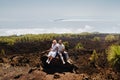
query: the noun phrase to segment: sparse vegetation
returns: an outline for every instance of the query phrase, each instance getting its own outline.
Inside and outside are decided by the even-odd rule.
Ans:
[[[79,34],[81,35],[85,35],[83,36],[87,35],[91,35],[91,33],[87,32],[83,32],[81,33]]]
[[[116,37],[113,35],[108,35],[105,37],[105,41],[110,42],[114,41],[115,39],[116,41]]]
[[[5,55],[5,50],[3,49],[1,49],[1,55]]]
[[[95,37],[94,36],[93,41],[100,41],[100,37]]]
[[[0,73],[3,73],[2,77],[3,75],[4,77],[4,72],[5,68],[3,68],[7,65],[6,71],[10,71],[16,68],[17,65],[17,69],[14,70],[19,70],[21,71],[22,74],[20,78],[24,76],[25,74],[26,73],[29,75],[29,70],[26,71],[24,70],[28,69],[33,68],[33,69],[35,68],[33,67],[38,68],[41,66],[43,68],[39,70],[39,69],[33,70],[30,74],[33,75],[34,71],[38,71],[42,72],[44,71],[49,75],[48,73],[52,71],[47,68],[46,70],[45,67],[47,66],[43,65],[43,64],[45,60],[42,58],[46,56],[46,58],[47,60],[47,58],[46,54],[49,52],[45,51],[50,48],[53,39],[60,40],[58,39],[62,39],[64,41],[63,43],[67,49],[67,51],[69,55],[70,60],[73,64],[72,63],[72,67],[75,67],[73,71],[80,75],[84,73],[91,79],[98,77],[97,79],[100,80],[112,79],[119,80],[119,77],[120,73],[118,72],[118,68],[115,72],[109,65],[108,67],[108,61],[112,66],[116,67],[116,65],[119,69],[120,64],[119,53],[120,53],[119,49],[120,47],[118,47],[120,44],[119,37],[120,39],[119,34],[112,34],[110,35],[113,35],[112,40],[108,38],[107,37],[105,42],[105,37],[110,34],[98,34],[97,33],[89,34],[56,34],[52,33],[54,34],[37,34],[39,35],[31,34],[16,36],[17,35],[8,36],[1,36],[0,39],[0,63],[2,63],[1,67],[0,65],[1,72]],[[64,68],[70,70],[70,72],[72,72],[72,68],[65,64],[62,68],[61,61],[58,61],[57,65],[55,66],[58,66],[58,69],[61,73],[63,71],[64,73]],[[110,45],[114,46],[114,45],[111,44],[119,44],[117,45],[115,45],[116,47],[109,48],[106,55],[106,50]],[[56,74],[57,71],[56,67],[52,67]],[[9,76],[12,73],[10,72],[9,72],[5,74]],[[21,66],[25,68],[22,71],[23,68],[21,68]],[[65,69],[65,76],[67,72]],[[19,72],[17,71],[15,71],[15,74]],[[19,62],[14,62],[17,60]],[[75,75],[77,74],[72,73]],[[15,76],[14,73],[13,76]],[[110,76],[111,74],[112,76],[112,77]],[[24,73],[22,72],[25,71]],[[5,57],[4,55],[5,53]]]
[[[1,36],[0,39],[0,43],[3,43],[9,45],[13,45],[18,42],[32,42],[39,41],[37,42],[42,41],[51,40],[59,37],[60,39],[60,37],[73,38],[73,37],[76,38],[82,36],[90,35],[90,33],[84,32],[86,33],[74,34],[57,34],[53,33],[49,34],[37,34],[39,35],[35,34],[29,34],[17,36],[18,35],[6,36]]]
[[[94,50],[90,58],[90,61],[93,65],[94,63],[94,66],[97,64],[98,54],[97,55],[96,50]]]
[[[77,42],[77,46],[76,44],[75,49],[84,49],[83,45],[79,42],[78,44]]]
[[[64,44],[66,49],[69,49],[69,43],[70,42],[66,41],[62,43]]]
[[[111,65],[114,67],[116,67],[120,66],[120,45],[113,45],[111,46],[110,46],[107,52],[108,54],[108,58],[107,56],[108,61],[110,64]]]

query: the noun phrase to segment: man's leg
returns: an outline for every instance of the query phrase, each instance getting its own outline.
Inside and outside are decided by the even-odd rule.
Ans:
[[[70,59],[69,58],[69,56],[67,52],[65,50],[64,52],[66,60]]]
[[[64,51],[65,57],[67,61],[67,62],[71,64],[71,62],[69,58],[68,52]]]
[[[65,62],[63,58],[62,53],[59,53],[61,59],[63,63],[64,65],[65,63]]]

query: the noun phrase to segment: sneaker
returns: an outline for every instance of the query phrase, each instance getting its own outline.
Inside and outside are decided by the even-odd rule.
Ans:
[[[48,60],[46,60],[46,63],[50,64],[50,61]]]
[[[49,64],[50,64],[50,61],[46,62]]]
[[[65,62],[62,63],[65,64]]]
[[[47,58],[46,62],[47,64],[49,60]]]
[[[71,64],[73,63],[69,60],[66,61],[70,64]]]

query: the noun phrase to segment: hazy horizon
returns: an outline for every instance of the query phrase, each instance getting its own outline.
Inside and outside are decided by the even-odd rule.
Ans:
[[[0,0],[0,36],[12,35],[17,34],[17,35],[26,34],[32,34],[51,33],[72,33],[91,32],[110,33],[120,33],[120,9],[119,11],[120,5],[119,6],[120,1],[118,0]]]

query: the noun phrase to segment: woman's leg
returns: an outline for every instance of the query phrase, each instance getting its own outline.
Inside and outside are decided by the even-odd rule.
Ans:
[[[55,56],[56,56],[56,52],[50,51],[48,55],[48,58],[46,62],[49,64],[50,64],[50,63]]]
[[[52,53],[51,51],[50,51],[47,56],[48,56],[48,60],[47,58],[46,63],[48,63],[49,65],[50,61],[50,57]]]
[[[50,56],[49,61],[51,62],[53,58],[54,57]]]
[[[49,65],[50,61],[50,57],[48,57],[48,60],[47,58],[46,63],[48,63]]]

